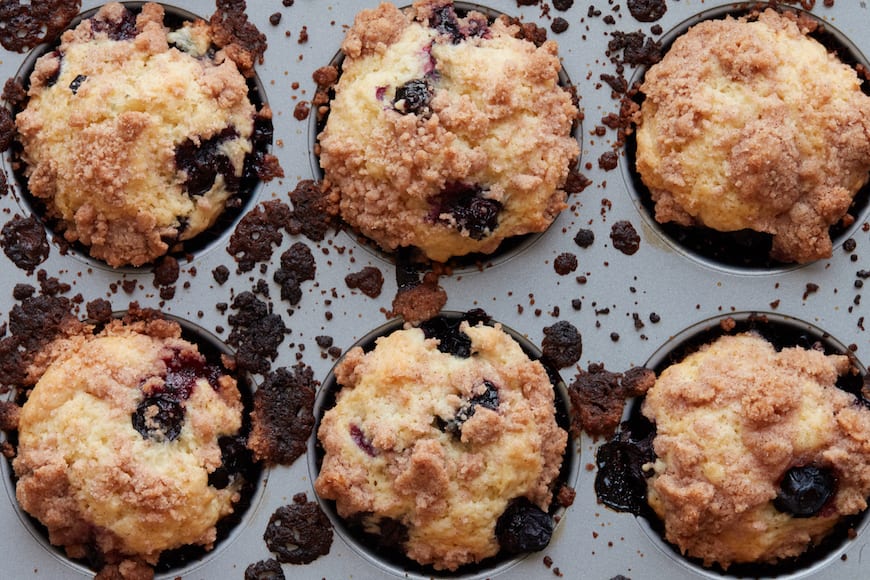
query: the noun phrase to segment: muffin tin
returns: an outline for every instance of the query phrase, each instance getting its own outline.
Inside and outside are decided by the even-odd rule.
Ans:
[[[544,234],[525,240],[491,258],[460,264],[439,282],[448,295],[447,311],[480,308],[540,346],[544,328],[566,319],[583,333],[582,367],[598,361],[614,372],[650,362],[687,328],[711,318],[743,312],[765,311],[817,326],[851,349],[866,366],[870,359],[861,286],[870,267],[865,248],[870,242],[870,213],[865,205],[854,224],[835,239],[833,258],[798,267],[745,268],[698,257],[678,245],[655,224],[640,201],[622,146],[617,169],[603,170],[598,159],[614,150],[617,133],[610,129],[597,131],[606,115],[619,112],[619,102],[599,75],[617,73],[607,47],[615,32],[643,32],[658,40],[706,15],[745,6],[716,0],[668,2],[665,14],[652,24],[636,21],[623,0],[579,3],[561,12],[567,2],[542,1],[528,7],[511,0],[492,0],[459,7],[480,7],[513,15],[547,28],[549,37],[558,41],[566,74],[577,87],[585,117],[578,138],[582,147],[580,170],[593,184],[569,198],[569,207]],[[285,234],[266,267],[241,274],[225,248],[235,223],[180,261],[181,273],[171,299],[156,286],[152,267],[113,269],[73,249],[63,254],[53,243],[48,258],[36,268],[71,285],[70,298],[80,293],[85,302],[103,297],[118,311],[133,301],[190,321],[226,341],[232,309],[218,308],[264,279],[273,309],[289,328],[272,369],[304,362],[324,382],[336,358],[317,337],[332,336],[334,346],[345,350],[385,323],[397,288],[395,263],[348,231],[329,232],[321,243]],[[247,14],[269,40],[264,62],[256,67],[260,89],[274,112],[274,154],[279,158],[286,177],[258,185],[245,211],[273,198],[289,204],[288,194],[300,180],[320,177],[312,154],[316,132],[314,113],[299,121],[294,115],[297,105],[314,97],[313,72],[336,56],[346,28],[360,9],[377,6],[378,0],[334,0],[330,2],[266,0],[248,3]],[[687,565],[673,550],[654,540],[641,520],[598,504],[593,490],[596,441],[584,434],[574,442],[576,499],[560,520],[549,548],[490,570],[467,571],[466,578],[582,577],[587,578],[717,578],[723,574]],[[163,578],[241,578],[248,564],[271,557],[262,538],[271,514],[301,492],[315,501],[309,459],[302,457],[291,466],[266,469],[254,502],[239,525],[206,557],[157,576]],[[79,564],[71,564],[16,507],[9,463],[1,462],[6,494],[0,493],[0,544],[11,554],[3,564],[3,577],[89,578],[92,574]],[[340,578],[427,577],[379,563],[336,535],[329,554],[303,566],[283,565],[287,577]],[[868,10],[863,3],[839,1],[829,8],[817,0],[811,11],[852,45],[855,60],[866,63]],[[280,289],[271,281],[282,252],[298,241],[312,249],[318,267],[315,280],[301,283],[302,299],[296,306],[280,299]],[[822,561],[780,577],[831,579],[863,577],[859,555],[870,542],[866,530],[859,526],[857,537],[844,543]],[[0,304],[2,323],[15,303],[11,289],[20,283],[38,286],[36,276],[19,269],[4,254]],[[1,162],[13,192],[0,198],[4,225],[16,215],[30,217],[32,208],[17,187],[7,153]],[[348,287],[344,277],[369,265],[380,270],[385,280],[381,294],[374,299]],[[615,223],[628,221],[640,236],[639,250],[628,256],[610,236]],[[28,55],[1,51],[0,74],[4,80],[24,70]],[[216,10],[211,0],[180,0],[166,5],[207,18]],[[584,249],[573,240],[580,230],[591,230],[595,241]],[[565,252],[577,256],[577,270],[554,266]],[[556,16],[565,19],[570,27],[559,35],[548,30]],[[230,278],[221,285],[211,273],[220,265],[229,268]],[[559,371],[566,384],[573,381],[575,368]],[[84,0],[82,12],[98,7],[103,2]],[[640,73],[627,66],[623,74],[629,81]]]

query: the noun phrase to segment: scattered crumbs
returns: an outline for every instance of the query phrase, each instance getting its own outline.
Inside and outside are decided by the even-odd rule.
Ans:
[[[816,293],[820,288],[818,284],[812,283],[806,283],[805,291],[802,297],[805,301],[812,294]]]
[[[258,299],[253,292],[247,291],[235,296],[231,308],[237,312],[227,317],[232,329],[227,339],[228,344],[236,348],[236,365],[239,370],[265,375],[271,369],[271,363],[277,356],[277,350],[288,331],[280,315],[273,313],[271,305]],[[221,303],[216,307],[221,310]]]
[[[563,33],[568,30],[569,26],[569,22],[561,17],[555,17],[551,23],[550,28],[555,34],[559,34]]]
[[[0,44],[8,50],[16,52],[23,52],[58,36],[61,31],[69,25],[74,17],[79,13],[81,4],[80,0],[50,0],[27,2],[19,1],[13,2],[4,1],[0,10]]]
[[[295,564],[308,564],[321,556],[329,553],[333,539],[333,531],[330,521],[317,503],[304,500],[300,503],[294,496],[294,504],[280,507],[271,516],[263,537],[269,550],[275,553],[279,562]]]
[[[171,256],[164,256],[157,261],[153,269],[154,279],[154,287],[169,286],[176,283],[180,274],[180,267],[177,259]]]
[[[228,268],[224,265],[218,265],[212,272],[214,279],[218,285],[223,285],[229,278],[230,272]]]
[[[600,156],[598,162],[598,167],[606,171],[614,170],[618,165],[618,156],[616,152],[612,151],[607,151]]]
[[[282,18],[282,14],[279,12],[275,12],[269,16],[269,21],[271,25],[276,26],[280,24]]]
[[[392,303],[392,310],[388,313],[389,317],[402,316],[407,323],[416,324],[434,317],[439,313],[447,301],[447,293],[438,283],[438,275],[433,272],[427,272],[419,283],[400,286],[398,291]]]
[[[279,245],[283,238],[280,228],[289,226],[292,210],[285,204],[276,200],[261,203],[243,217],[238,224],[230,238],[226,251],[235,258],[240,272],[246,272],[252,270],[257,263],[269,261],[273,252],[273,246]]]
[[[283,367],[269,374],[254,394],[254,406],[252,414],[252,426],[248,444],[257,461],[261,461],[268,465],[290,465],[307,450],[307,441],[313,430],[315,422],[313,410],[317,382],[312,369],[301,362],[291,369]]]
[[[357,289],[370,298],[377,298],[381,293],[384,282],[384,276],[378,268],[370,266],[366,266],[361,271],[349,274],[345,278],[346,285],[351,289]]]
[[[553,0],[552,4],[555,9],[559,11],[566,11],[573,7],[574,3],[574,0]]]
[[[613,224],[611,228],[611,232],[610,236],[615,248],[627,255],[632,255],[636,253],[640,246],[640,237],[632,224],[626,220],[622,220]]]
[[[666,12],[667,8],[665,0],[627,0],[627,6],[630,13],[636,20],[647,23],[656,21],[662,18]]]
[[[244,576],[244,580],[285,580],[285,576],[281,564],[273,558],[259,561],[248,566],[245,571]]]
[[[576,245],[584,249],[590,247],[594,242],[595,235],[593,231],[589,229],[580,229],[574,237],[574,241]]]
[[[45,229],[42,223],[34,216],[25,218],[17,214],[10,221],[5,224],[0,232],[0,243],[6,256],[20,269],[32,274],[35,268],[47,259],[49,255],[49,246]]]
[[[778,299],[769,303],[770,308],[774,310],[775,310],[779,307],[780,303],[780,300]]]
[[[314,280],[316,271],[316,262],[310,248],[302,242],[296,242],[280,256],[280,268],[274,273],[274,281],[281,286],[281,298],[295,305],[299,303],[302,297],[301,284],[305,281]]]
[[[564,276],[576,271],[578,264],[578,260],[575,254],[566,252],[559,255],[554,261],[554,268],[557,274]]]
[[[635,367],[623,373],[611,372],[606,370],[602,363],[589,364],[588,370],[578,373],[569,388],[572,405],[572,432],[576,435],[583,431],[595,438],[602,436],[609,438],[615,433],[621,419],[626,399],[641,396],[655,383],[655,374],[652,370],[641,367]]]
[[[544,337],[542,344],[542,352],[545,359],[558,368],[565,368],[577,364],[582,354],[582,337],[578,329],[571,323],[563,320],[543,329]]]
[[[308,42],[309,38],[307,27],[303,25],[299,33],[297,41],[298,44],[304,44]]]

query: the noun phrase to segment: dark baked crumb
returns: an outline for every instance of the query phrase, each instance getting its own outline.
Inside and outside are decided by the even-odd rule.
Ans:
[[[313,407],[317,383],[311,368],[299,363],[291,369],[281,368],[270,374],[254,394],[254,409],[252,415],[252,429],[249,438],[248,445],[257,461],[261,461],[268,465],[290,465],[305,452],[308,438],[312,432],[314,425]]]
[[[608,171],[615,169],[618,165],[618,155],[613,151],[609,151],[604,153],[599,157],[598,164],[601,169]]]
[[[634,227],[629,221],[622,220],[613,224],[611,228],[611,232],[610,236],[615,248],[627,255],[632,255],[637,252],[640,246],[640,238]]]
[[[545,336],[542,343],[542,350],[544,358],[558,368],[570,367],[578,362],[582,354],[582,337],[578,329],[568,321],[560,321],[549,327],[545,327],[543,331]]]
[[[555,498],[559,505],[566,507],[570,507],[575,500],[576,496],[576,490],[573,488],[565,484],[563,484],[559,489],[557,493]]]
[[[244,580],[286,580],[281,565],[277,560],[271,558],[251,564],[245,569]]]
[[[667,6],[665,0],[627,0],[627,7],[632,16],[637,20],[641,22],[653,22],[658,20],[664,15],[667,10]]]
[[[328,211],[327,204],[322,193],[319,183],[312,180],[301,180],[290,194],[290,198],[293,205],[288,232],[294,235],[302,234],[313,241],[320,241],[324,239],[326,233],[333,224],[333,220]]]
[[[655,375],[653,371],[642,367],[635,367],[624,373],[615,373],[606,370],[602,364],[590,364],[587,371],[581,371],[570,386],[569,391],[572,403],[572,432],[578,435],[581,430],[596,438],[600,436],[612,437],[616,431],[621,419],[626,399],[643,395],[655,383]]]
[[[274,273],[274,279],[281,287],[281,298],[288,301],[293,305],[298,304],[302,297],[301,286],[302,282],[315,279],[316,263],[310,248],[302,242],[296,242],[282,254],[280,261],[281,267]]]
[[[565,188],[566,193],[570,195],[580,193],[588,187],[592,183],[591,180],[577,170],[573,168],[569,171],[566,181]]]
[[[98,324],[103,324],[109,322],[112,317],[113,308],[110,302],[104,299],[96,299],[87,303],[86,308],[88,318]]]
[[[306,101],[299,101],[294,108],[293,116],[296,120],[300,121],[304,121],[309,117],[310,111],[310,104]]]
[[[245,12],[246,6],[245,0],[216,0],[217,9],[210,19],[215,44],[224,50],[228,57],[236,63],[240,71],[247,77],[253,76],[255,64],[262,63],[264,54],[267,48],[267,38],[248,19]]]
[[[36,290],[34,287],[28,284],[19,283],[14,286],[13,291],[13,298],[18,301],[21,301],[31,297],[35,294]]]
[[[604,82],[608,84],[613,91],[620,94],[625,93],[628,89],[628,82],[623,75],[600,74],[600,77]]]
[[[154,268],[154,282],[155,286],[168,286],[177,282],[180,274],[180,268],[177,259],[171,256],[165,256],[158,260]]]
[[[317,345],[321,348],[326,349],[332,347],[334,341],[333,337],[325,335],[320,335],[314,338]]]
[[[580,247],[585,249],[591,246],[594,242],[595,235],[593,231],[588,229],[582,229],[577,232],[574,238],[574,242]]]
[[[805,287],[805,291],[802,297],[804,301],[812,294],[816,293],[820,288],[818,284],[812,283],[807,283]]]
[[[566,11],[573,7],[574,0],[553,0],[552,4],[555,9],[561,11]]]
[[[274,131],[271,108],[265,104],[256,114],[252,139],[253,151],[246,160],[245,166],[244,179],[251,182],[257,179],[264,181],[270,181],[275,178],[279,178],[285,176],[277,157],[267,152],[273,141]]]
[[[1,99],[5,101],[15,110],[21,109],[26,104],[27,98],[27,92],[20,79],[13,77],[6,80],[4,85]]]
[[[0,242],[7,257],[19,268],[31,274],[36,267],[47,259],[49,254],[49,247],[45,229],[41,222],[34,216],[24,218],[16,214],[13,219],[6,223],[0,233]]]
[[[375,298],[380,295],[384,281],[384,277],[379,269],[368,265],[358,272],[349,274],[345,277],[345,282],[350,289],[357,289],[370,298]]]
[[[613,31],[611,35],[611,39],[608,43],[608,51],[611,58],[617,65],[626,64],[637,66],[649,66],[658,62],[662,56],[662,46],[660,42],[648,37],[642,31],[630,32]]]
[[[0,107],[0,152],[5,152],[13,142],[15,137],[16,131],[14,120],[11,112],[6,107]]]
[[[10,335],[0,340],[0,390],[23,383],[26,377],[27,366],[44,345],[61,335],[78,328],[79,323],[72,314],[72,302],[67,297],[47,295],[28,297],[14,306],[9,314],[8,327]]]
[[[21,408],[13,402],[5,401],[0,401],[0,430],[5,431],[13,431],[17,430],[19,421]]]
[[[319,557],[328,554],[333,540],[333,531],[329,520],[316,502],[305,502],[279,507],[271,517],[263,538],[269,550],[276,554],[278,561],[283,563],[302,564],[310,563]]]
[[[233,233],[227,246],[227,252],[236,259],[240,272],[246,272],[252,270],[256,263],[268,261],[271,257],[275,246],[279,245],[284,237],[279,229],[289,227],[292,211],[286,204],[276,200],[270,200],[259,205],[245,215],[241,220]]]
[[[577,270],[578,262],[576,255],[567,252],[559,255],[554,261],[554,268],[557,274],[562,275],[567,275]]]
[[[212,272],[214,279],[219,285],[223,285],[229,278],[230,273],[228,268],[224,265],[218,265]]]
[[[282,5],[286,7],[290,7],[294,5],[294,0],[282,0]]]
[[[273,313],[271,305],[258,299],[252,292],[247,291],[240,294],[233,300],[232,308],[238,312],[227,317],[232,329],[227,339],[227,343],[236,348],[236,364],[239,371],[265,375],[271,367],[271,363],[277,356],[277,349],[288,331],[280,315]]]
[[[566,31],[569,27],[569,22],[561,17],[557,17],[552,20],[550,28],[555,34],[560,34]]]
[[[530,22],[523,22],[517,18],[503,15],[500,17],[505,19],[509,25],[514,25],[519,27],[517,38],[529,41],[539,48],[547,39],[547,33],[546,29]]]
[[[423,281],[417,284],[400,287],[392,303],[392,310],[388,315],[392,317],[401,316],[408,323],[417,324],[436,316],[446,303],[447,299],[446,291],[438,283],[438,275],[432,272],[427,272],[424,276]]]
[[[299,44],[304,44],[308,42],[309,38],[307,27],[303,25],[299,32],[297,42]]]
[[[80,0],[48,0],[28,2],[22,2],[18,0],[11,0],[0,3],[0,44],[9,51],[22,52],[54,38],[65,28],[79,12],[81,4]]]
[[[269,16],[269,21],[273,26],[277,26],[281,22],[282,16],[283,15],[279,12],[275,12]]]

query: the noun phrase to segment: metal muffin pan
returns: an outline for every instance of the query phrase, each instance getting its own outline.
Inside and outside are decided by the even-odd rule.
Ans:
[[[606,115],[618,112],[619,104],[599,75],[616,73],[606,49],[613,32],[662,30],[650,36],[659,38],[705,12],[734,2],[689,0],[667,2],[667,11],[659,21],[645,24],[632,17],[624,0],[576,3],[563,12],[544,0],[533,6],[519,6],[515,0],[488,0],[474,3],[548,28],[556,16],[569,21],[567,31],[548,35],[559,42],[565,72],[577,87],[583,112],[581,171],[593,184],[569,199],[570,206],[543,235],[476,267],[463,267],[439,280],[448,294],[447,311],[480,308],[540,346],[544,328],[565,319],[582,331],[584,349],[579,366],[602,361],[608,370],[621,371],[645,363],[674,336],[706,319],[738,312],[767,311],[811,323],[850,347],[865,366],[870,358],[858,270],[869,270],[870,218],[865,210],[849,233],[835,242],[833,258],[798,267],[746,270],[699,259],[678,248],[651,223],[633,191],[622,148],[618,168],[604,171],[597,160],[613,148],[616,131],[595,132]],[[240,275],[225,248],[231,228],[181,262],[174,298],[162,300],[151,267],[115,270],[72,251],[64,255],[53,243],[48,259],[37,267],[73,286],[68,295],[81,294],[85,302],[104,297],[119,311],[134,301],[195,323],[225,341],[230,329],[226,312],[216,308],[264,279],[269,286],[272,306],[290,329],[271,368],[295,365],[299,359],[311,366],[317,379],[324,381],[336,360],[317,345],[314,338],[328,334],[343,351],[384,323],[396,292],[395,267],[386,256],[360,243],[352,232],[330,232],[322,243],[286,234],[263,274],[258,268]],[[275,152],[286,176],[258,186],[248,207],[273,199],[286,201],[299,180],[318,178],[312,163],[312,119],[296,120],[293,108],[314,96],[312,73],[335,57],[346,29],[360,9],[377,6],[378,0],[295,1],[292,6],[273,0],[248,2],[247,15],[269,39],[264,62],[256,68],[265,99],[274,111]],[[471,577],[524,578],[652,578],[685,579],[723,576],[686,565],[674,551],[652,540],[641,521],[598,504],[593,489],[596,441],[584,435],[574,443],[580,468],[574,482],[577,498],[561,519],[549,548],[492,571],[475,572]],[[304,456],[288,467],[271,468],[264,474],[256,500],[234,532],[202,560],[157,577],[241,578],[247,565],[271,556],[262,538],[271,514],[302,491],[315,500],[308,461]],[[16,507],[8,462],[1,462],[7,494],[0,493],[0,547],[8,554],[0,578],[87,578],[92,574],[49,546]],[[283,565],[287,577],[372,579],[402,575],[362,556],[336,534],[329,554],[305,566]],[[282,300],[272,278],[282,252],[298,240],[312,248],[317,264],[316,280],[302,283],[302,299],[296,307]],[[870,54],[870,14],[864,3],[839,0],[830,8],[817,1],[811,12],[854,44],[858,53]],[[842,553],[787,577],[822,579],[864,578],[861,555],[870,542],[865,529],[844,544]],[[16,268],[4,254],[0,287],[0,323],[15,303],[11,291],[19,282],[39,286],[36,277]],[[348,288],[344,277],[369,265],[380,269],[386,281],[377,299]],[[610,227],[626,219],[640,234],[640,249],[630,257],[614,247]],[[17,189],[0,199],[3,224],[17,214],[29,217],[31,209]],[[164,4],[207,18],[216,10],[212,0],[178,0]],[[0,78],[16,76],[28,55],[1,51]],[[565,276],[557,273],[553,262],[563,252],[576,255],[580,267]],[[595,243],[583,249],[572,240],[580,229],[593,231]],[[225,284],[217,283],[211,272],[222,264],[232,272]],[[7,153],[1,166],[15,189]],[[573,382],[575,368],[559,371],[566,383]],[[103,2],[83,0],[82,12],[98,7]],[[136,282],[131,292],[121,289],[123,280]],[[623,75],[631,81],[636,72],[627,67]],[[282,15],[278,25],[269,23],[273,14]]]

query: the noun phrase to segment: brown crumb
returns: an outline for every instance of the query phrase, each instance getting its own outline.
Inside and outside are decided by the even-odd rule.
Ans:
[[[241,72],[248,78],[254,75],[253,67],[263,62],[263,56],[267,48],[267,38],[248,19],[245,11],[247,3],[243,0],[216,0],[217,9],[210,20],[215,44],[224,50],[228,57],[235,62]]]
[[[305,502],[279,507],[270,518],[264,537],[268,549],[276,554],[277,560],[282,563],[307,564],[321,556],[328,554],[333,540],[333,531],[330,521],[316,502]]]
[[[379,269],[375,267],[367,266],[358,272],[349,274],[345,278],[345,282],[350,289],[357,289],[370,298],[375,298],[380,295],[384,281],[383,275]]]
[[[275,246],[279,245],[283,238],[280,229],[289,227],[292,212],[288,206],[277,200],[272,200],[260,204],[243,217],[232,234],[226,251],[235,258],[241,272],[246,272],[252,270],[256,263],[268,261],[271,257]]]
[[[400,288],[392,303],[392,310],[388,315],[392,317],[401,316],[407,323],[416,324],[434,317],[438,314],[446,303],[447,299],[446,291],[438,283],[438,275],[432,272],[427,272],[424,276],[423,281],[418,284]]]
[[[565,368],[576,364],[582,354],[582,337],[577,328],[569,322],[563,320],[543,329],[545,336],[542,343],[542,351],[545,359],[558,368]]]
[[[23,52],[54,38],[65,28],[80,11],[81,4],[80,0],[49,0],[26,2],[18,0],[4,0],[0,5],[0,44],[9,51]]]
[[[261,461],[268,465],[290,465],[305,452],[308,438],[311,434],[315,423],[313,412],[316,384],[312,369],[301,363],[291,369],[281,368],[270,374],[254,394],[254,409],[252,415],[252,430],[247,443],[257,461]]]
[[[327,204],[322,192],[320,183],[310,180],[301,180],[290,194],[290,198],[293,205],[293,208],[288,231],[293,235],[301,234],[313,241],[320,241],[324,239],[326,233],[333,224],[333,219],[328,210]]]
[[[609,438],[613,436],[621,420],[626,399],[643,395],[655,382],[655,375],[653,371],[642,367],[635,367],[624,373],[608,372],[601,363],[589,365],[588,370],[579,373],[569,388],[572,405],[572,432],[578,435],[581,430],[596,438],[602,436]]]
[[[14,431],[18,429],[18,425],[21,408],[16,404],[12,402],[0,401],[0,430],[7,431]]]
[[[50,250],[45,229],[42,223],[34,216],[24,218],[16,214],[12,219],[4,225],[0,234],[0,243],[6,255],[18,268],[27,271],[30,275],[36,267],[48,258]]]
[[[302,295],[301,288],[302,282],[315,279],[316,263],[310,248],[302,242],[296,242],[281,255],[281,265],[274,275],[274,279],[281,287],[281,298],[295,305],[299,303]]]

